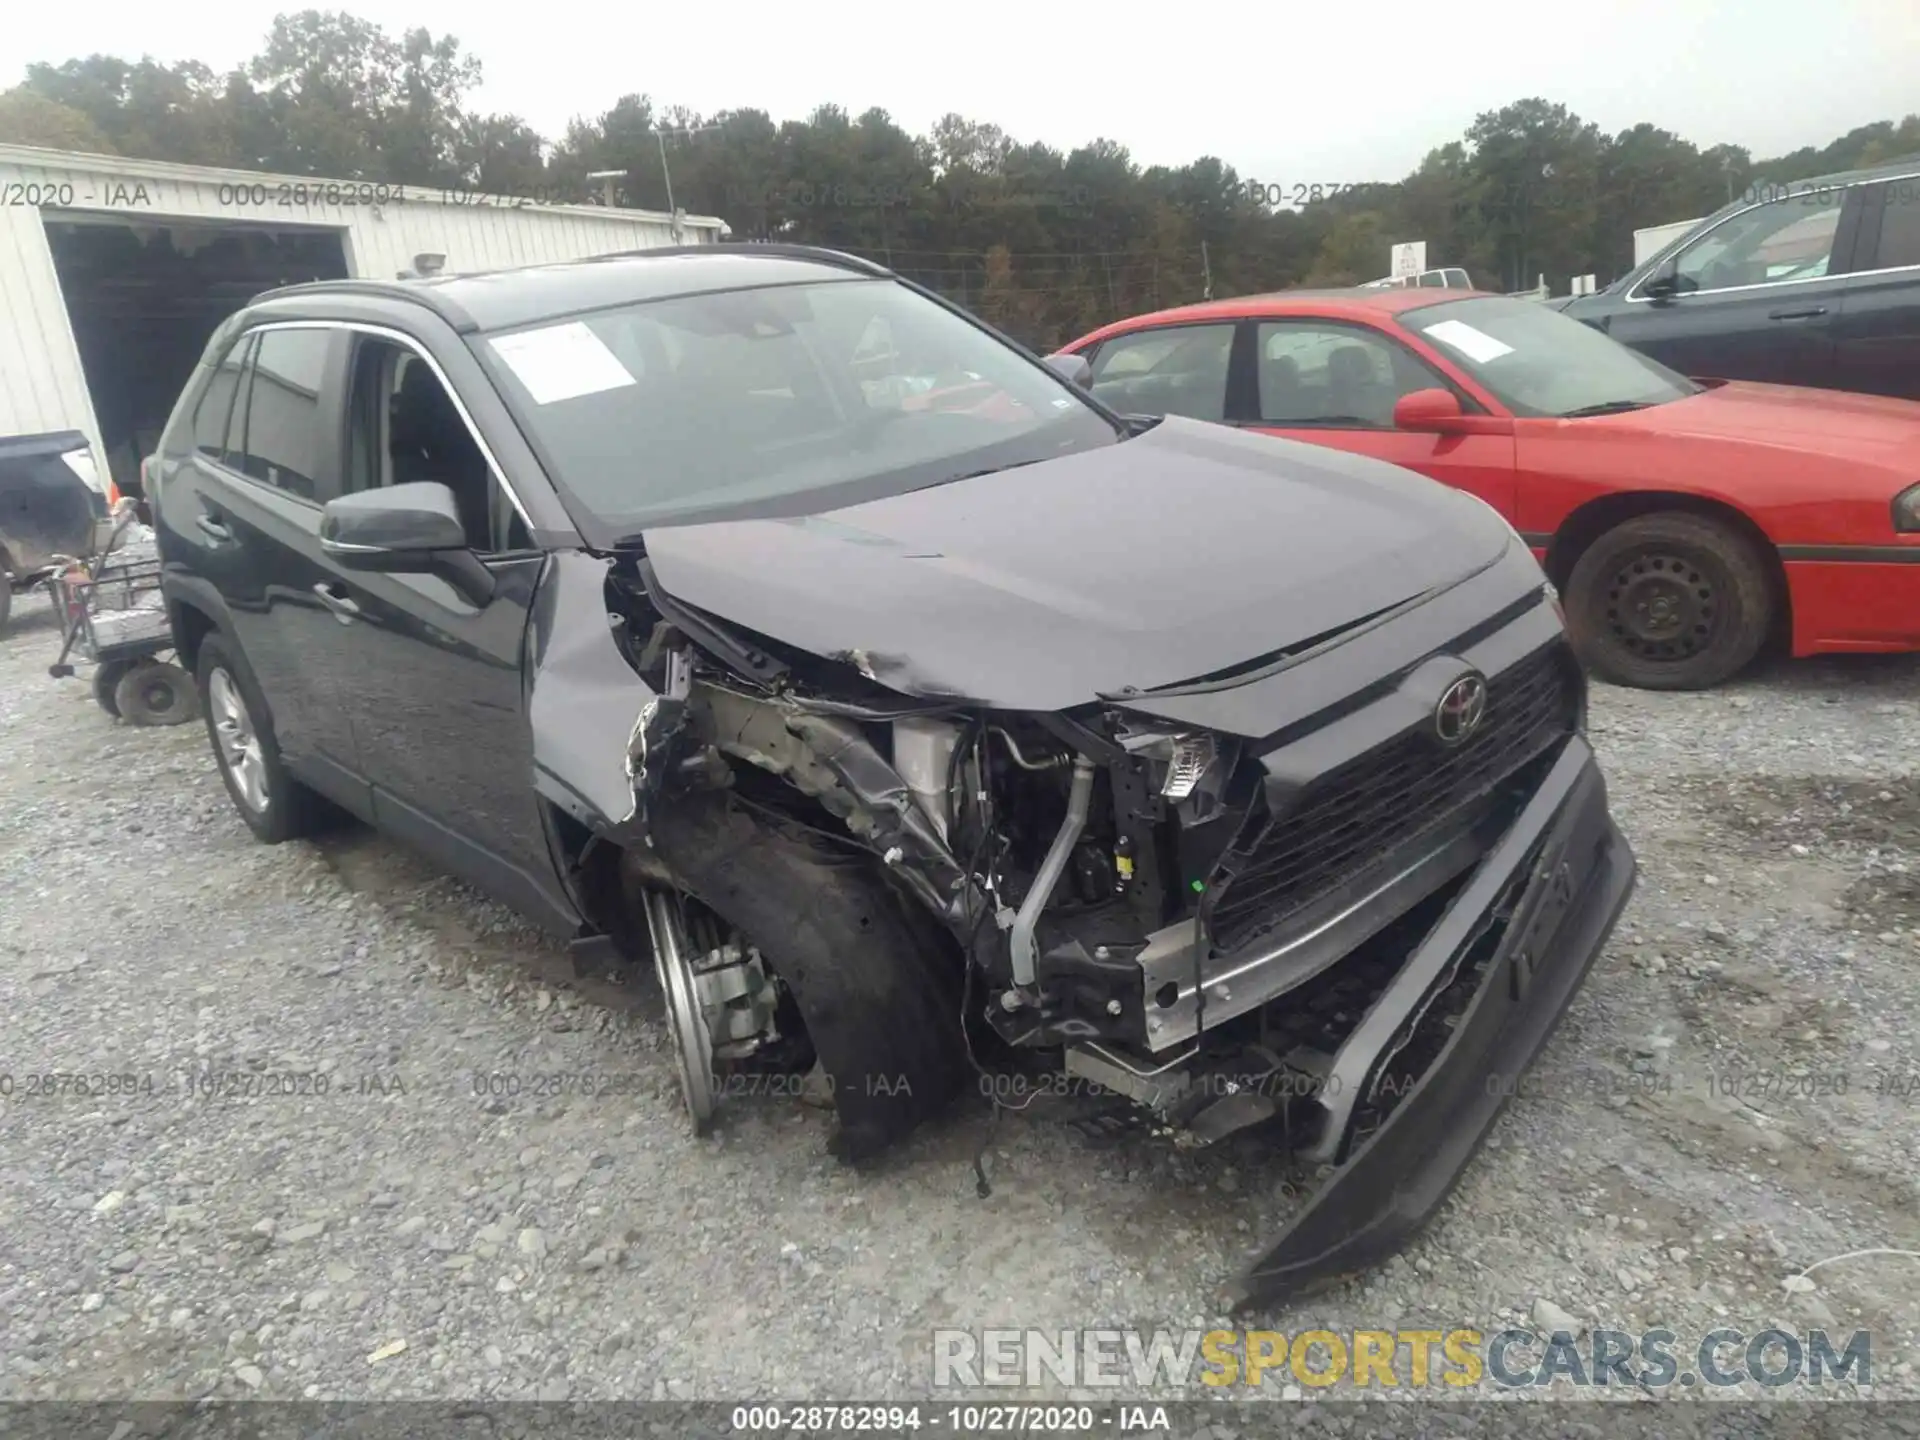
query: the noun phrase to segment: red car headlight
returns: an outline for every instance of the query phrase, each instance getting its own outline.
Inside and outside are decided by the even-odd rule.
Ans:
[[[1892,510],[1894,529],[1899,532],[1920,532],[1920,484],[1915,484],[1902,492],[1893,501]]]

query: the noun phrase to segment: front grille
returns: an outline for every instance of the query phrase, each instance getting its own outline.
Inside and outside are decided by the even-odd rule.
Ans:
[[[1481,728],[1458,748],[1442,748],[1425,722],[1308,784],[1285,814],[1253,823],[1266,825],[1232,878],[1216,888],[1211,929],[1214,946],[1229,952],[1281,924],[1343,881],[1450,816],[1543,753],[1577,725],[1578,682],[1564,644],[1556,642],[1490,678],[1486,718]]]

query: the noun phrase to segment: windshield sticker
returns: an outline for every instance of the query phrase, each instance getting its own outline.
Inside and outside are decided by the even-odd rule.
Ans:
[[[493,339],[488,343],[527,389],[536,404],[543,405],[636,384],[635,378],[597,335],[584,322],[573,322]]]
[[[1449,320],[1428,326],[1424,332],[1428,337],[1442,342],[1477,362],[1485,363],[1514,352],[1512,347],[1459,320]]]

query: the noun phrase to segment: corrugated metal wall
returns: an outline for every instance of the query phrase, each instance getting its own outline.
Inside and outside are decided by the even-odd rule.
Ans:
[[[228,221],[330,230],[342,234],[350,273],[365,278],[393,278],[422,253],[442,254],[450,272],[555,262],[675,243],[669,216],[582,206],[554,206],[426,188],[305,179],[0,146],[0,436],[77,429],[91,437],[104,474],[106,461],[42,219],[73,215],[147,223]],[[684,244],[718,240],[721,223],[712,217],[682,217]]]

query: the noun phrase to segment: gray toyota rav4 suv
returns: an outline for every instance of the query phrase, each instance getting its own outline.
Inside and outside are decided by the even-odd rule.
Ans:
[[[266,294],[220,328],[169,423],[149,476],[176,644],[201,681],[214,758],[241,819],[272,843],[343,810],[381,827],[570,940],[580,966],[652,960],[696,1125],[741,1071],[811,1076],[832,1088],[836,1154],[864,1158],[971,1088],[994,1096],[1059,1080],[1200,1144],[1259,1125],[1331,1175],[1234,1284],[1244,1300],[1321,1283],[1387,1254],[1439,1205],[1579,984],[1628,898],[1636,871],[1584,733],[1585,689],[1544,576],[1503,520],[1475,499],[1376,461],[1182,419],[1120,416],[966,313],[862,260],[793,246],[707,246],[433,281],[316,283]]]

